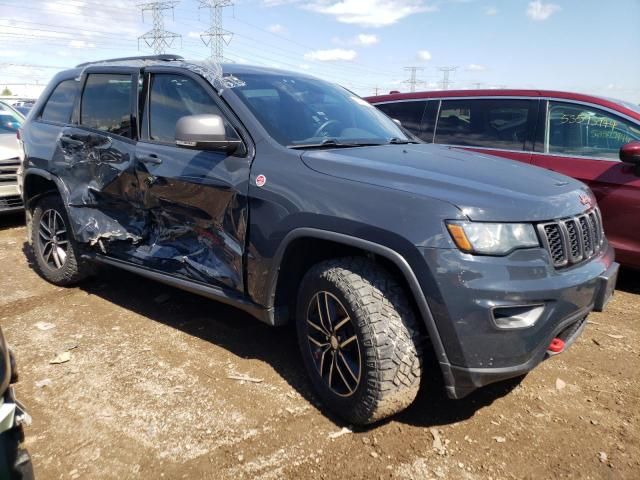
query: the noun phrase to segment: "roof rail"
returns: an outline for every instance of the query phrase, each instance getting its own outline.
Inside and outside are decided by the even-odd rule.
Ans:
[[[137,56],[117,58],[95,61],[82,63],[77,65],[76,68],[84,67],[95,64],[103,63],[124,61],[135,60],[146,60],[167,61],[184,60],[183,56],[168,54],[163,54],[159,55]]]

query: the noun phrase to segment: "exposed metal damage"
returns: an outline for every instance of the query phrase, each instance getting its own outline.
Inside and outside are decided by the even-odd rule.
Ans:
[[[248,175],[246,161],[233,168],[221,164],[235,161],[220,154],[183,149],[176,153],[174,149],[168,149],[160,162],[152,165],[140,160],[146,153],[143,146],[119,137],[70,126],[63,129],[57,140],[51,171],[65,184],[64,199],[75,238],[93,252],[121,258],[187,278],[234,289],[243,289],[242,260],[246,229],[246,183],[237,180]],[[231,76],[216,80],[213,70],[205,64],[197,64],[181,61],[168,61],[161,65],[181,67],[202,76],[219,91],[243,84]],[[120,66],[141,68],[158,64],[145,60],[119,61]],[[78,80],[92,67],[101,64],[91,64],[83,68]]]

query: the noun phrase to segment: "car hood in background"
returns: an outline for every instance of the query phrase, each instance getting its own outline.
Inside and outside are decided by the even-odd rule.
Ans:
[[[318,151],[309,150],[302,153],[302,159],[309,168],[328,175],[409,192],[419,195],[443,200],[456,206],[472,220],[485,221],[542,221],[565,217],[583,212],[596,202],[591,192],[584,184],[571,178],[540,168],[492,156],[428,144],[409,144],[324,150]],[[375,191],[372,196],[368,201],[375,201]]]

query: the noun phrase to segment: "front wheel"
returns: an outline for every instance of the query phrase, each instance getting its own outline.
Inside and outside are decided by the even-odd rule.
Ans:
[[[325,405],[339,416],[354,424],[369,424],[399,412],[411,404],[418,393],[422,371],[422,353],[419,331],[413,311],[402,288],[389,273],[374,263],[364,258],[345,258],[323,262],[315,266],[305,275],[299,291],[296,317],[298,338],[305,366],[314,387]]]
[[[38,274],[51,283],[61,286],[70,286],[78,283],[92,273],[91,265],[81,258],[79,248],[73,236],[65,209],[60,198],[56,196],[44,196],[36,205],[31,220],[31,243],[35,259],[35,268]]]

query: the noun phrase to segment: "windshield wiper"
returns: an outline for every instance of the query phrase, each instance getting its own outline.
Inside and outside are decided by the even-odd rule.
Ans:
[[[390,144],[399,144],[397,145],[406,144],[416,144],[419,142],[408,139],[403,139],[405,140],[395,137],[391,138],[388,142]]]
[[[288,145],[287,147],[293,149],[302,149],[325,148],[348,148],[368,146],[377,146],[382,145],[381,143],[363,142],[340,142],[335,139],[329,138],[319,143],[299,144]]]

